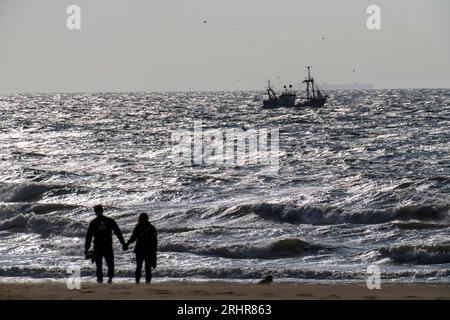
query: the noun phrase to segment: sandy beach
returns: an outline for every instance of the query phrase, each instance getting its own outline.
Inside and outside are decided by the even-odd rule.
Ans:
[[[424,285],[390,284],[382,285],[381,290],[370,290],[363,284],[333,285],[315,285],[291,283],[274,283],[270,285],[244,284],[216,282],[202,283],[163,283],[148,285],[123,284],[99,285],[92,283],[82,284],[81,290],[69,290],[64,283],[42,282],[44,283],[0,283],[0,299],[5,300],[9,299],[40,300],[121,300],[125,299],[173,300],[248,300],[254,299],[263,300],[331,299],[372,300],[400,299],[405,300],[418,299],[437,300],[450,299],[450,285]]]

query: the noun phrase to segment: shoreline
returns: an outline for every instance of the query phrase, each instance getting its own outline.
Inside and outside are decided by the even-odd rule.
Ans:
[[[381,290],[369,290],[365,283],[353,284],[305,284],[289,282],[283,283],[273,283],[268,285],[228,282],[165,282],[148,285],[142,284],[116,283],[110,284],[82,283],[80,290],[75,289],[69,290],[65,283],[55,282],[14,283],[0,282],[0,300],[313,300],[317,299],[334,300],[338,299],[361,300],[389,300],[393,299],[408,300],[450,300],[450,284],[397,284],[393,283],[381,284]]]

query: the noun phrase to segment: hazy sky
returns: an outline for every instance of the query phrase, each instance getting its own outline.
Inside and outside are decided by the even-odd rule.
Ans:
[[[312,65],[314,75],[319,83],[370,83],[380,88],[393,87],[450,87],[450,1],[446,0],[308,0],[68,0],[0,0],[0,92],[158,91],[163,90],[229,90],[262,89],[270,78],[278,87],[285,83],[299,84],[305,75],[305,65]],[[381,7],[381,30],[371,31],[366,28],[366,7],[374,3]],[[66,25],[66,8],[73,3],[81,7],[81,30],[67,30]]]

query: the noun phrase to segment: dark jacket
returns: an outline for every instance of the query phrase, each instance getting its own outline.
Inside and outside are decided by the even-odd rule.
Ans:
[[[88,250],[91,244],[92,238],[94,238],[94,249],[99,250],[107,250],[112,249],[112,232],[116,235],[122,245],[126,245],[122,234],[116,222],[111,218],[105,216],[101,216],[95,218],[89,225],[86,237],[85,248],[86,252]]]
[[[141,255],[150,256],[152,262],[152,266],[156,267],[157,238],[157,232],[155,227],[151,223],[147,221],[148,222],[141,222],[137,224],[133,232],[131,237],[127,243],[128,245],[136,241],[136,245],[134,251],[137,255]]]

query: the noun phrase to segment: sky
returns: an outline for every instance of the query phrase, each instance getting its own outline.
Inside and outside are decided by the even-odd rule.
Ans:
[[[317,83],[340,84],[357,83],[372,84],[377,88],[450,88],[450,0],[317,0],[313,1],[293,0],[23,0],[0,0],[0,93],[29,92],[183,91],[188,90],[263,90],[269,78],[278,89],[284,84],[292,84],[297,88],[305,76],[305,66],[310,64]],[[74,4],[81,8],[81,30],[70,30],[66,27],[67,7]],[[381,10],[381,30],[369,30],[366,25],[368,5],[377,4]]]

